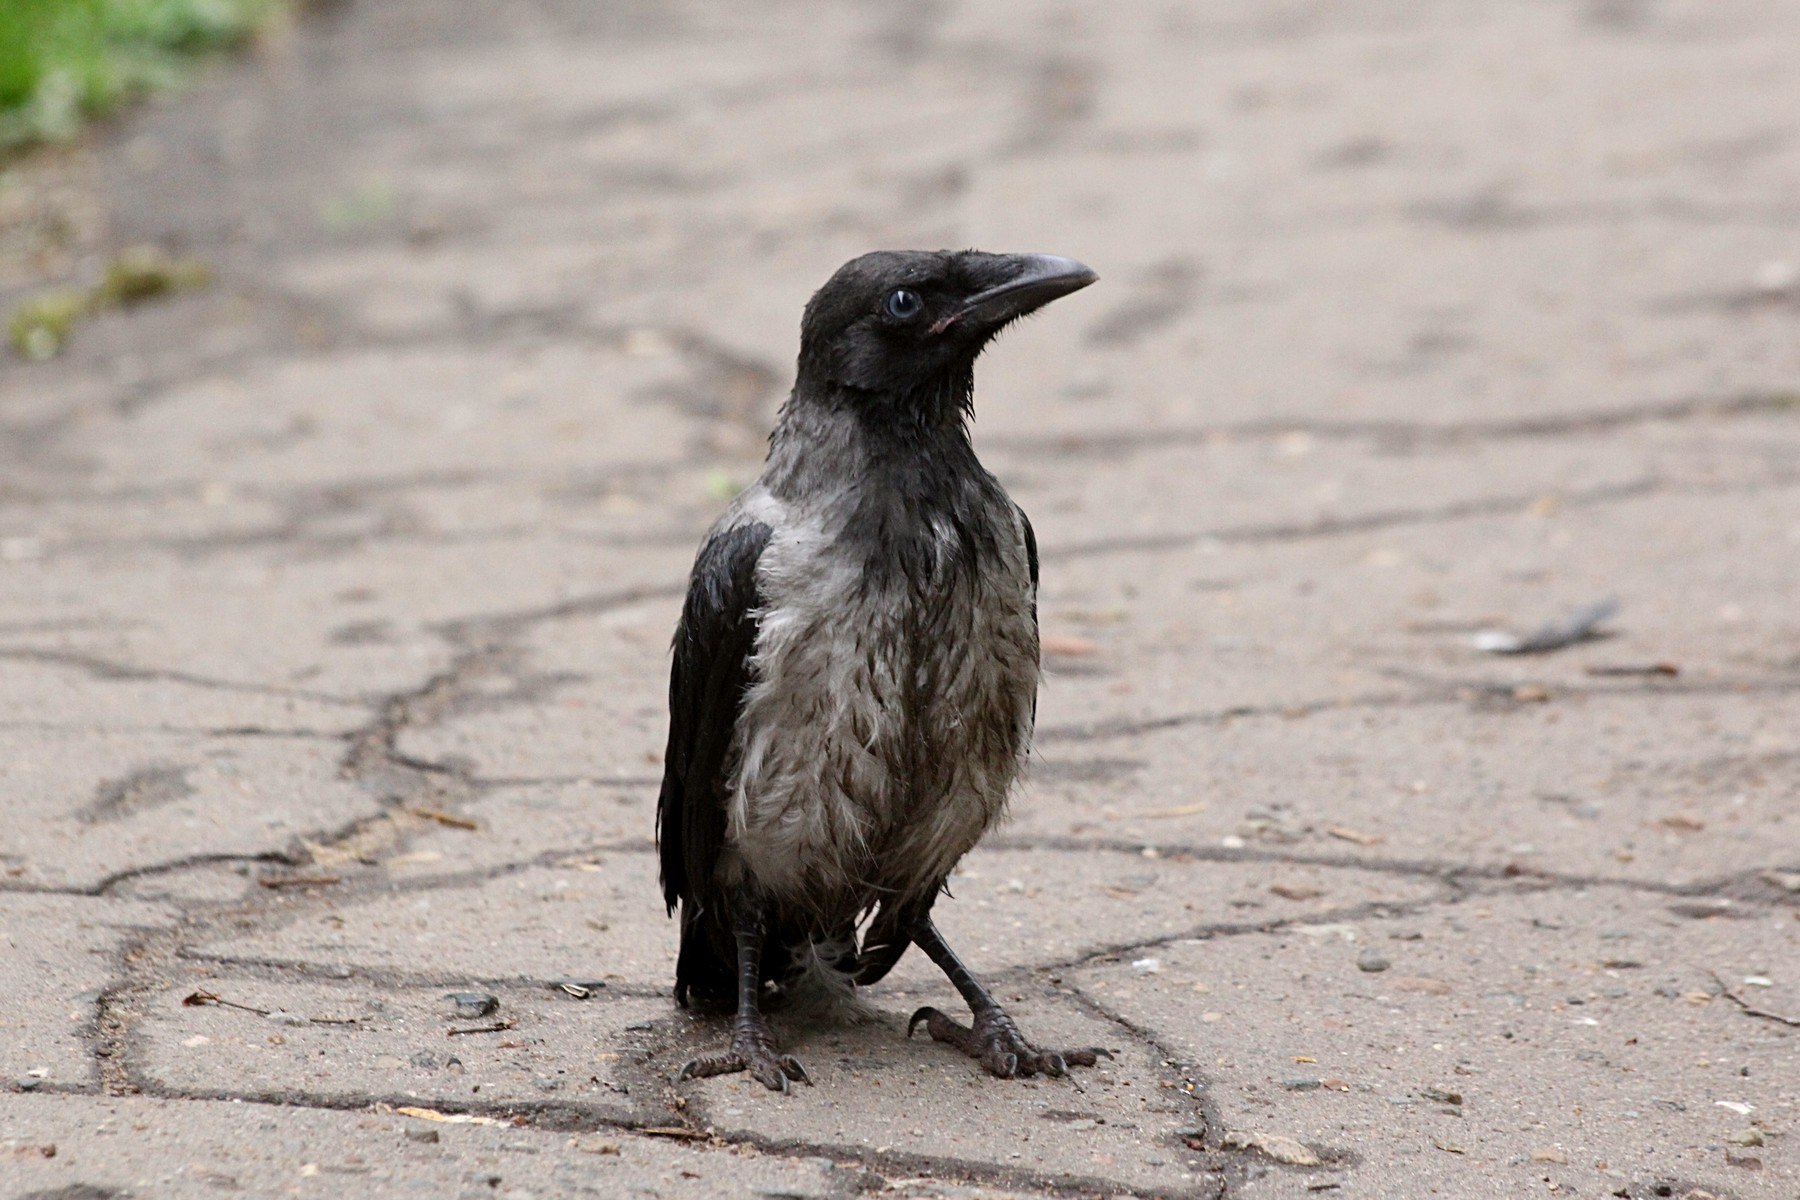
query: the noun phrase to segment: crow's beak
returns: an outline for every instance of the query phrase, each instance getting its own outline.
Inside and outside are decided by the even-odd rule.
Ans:
[[[999,281],[970,297],[933,325],[933,332],[940,333],[957,326],[982,330],[995,329],[1052,301],[1094,283],[1098,276],[1092,269],[1073,259],[1050,255],[997,256],[994,273]]]

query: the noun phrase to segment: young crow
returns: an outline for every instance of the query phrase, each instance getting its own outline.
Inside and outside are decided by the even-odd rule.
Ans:
[[[1094,1065],[1097,1050],[1047,1051],[1032,1045],[939,935],[929,914],[953,867],[1001,816],[1032,737],[1039,670],[1036,543],[1029,521],[977,459],[968,436],[975,358],[1008,323],[1095,280],[1093,270],[1063,257],[962,252],[874,252],[848,262],[813,296],[804,313],[796,386],[779,414],[762,476],[733,502],[700,548],[674,642],[669,734],[658,817],[665,903],[682,914],[675,997],[736,1006],[730,1047],[686,1062],[678,1079],[745,1070],[773,1090],[809,1079],[797,1059],[779,1052],[760,1007],[764,985],[825,985],[841,996],[883,977],[914,944],[946,973],[973,1012],[969,1027],[929,1007],[910,1018],[998,1075],[1064,1075],[1069,1064]]]

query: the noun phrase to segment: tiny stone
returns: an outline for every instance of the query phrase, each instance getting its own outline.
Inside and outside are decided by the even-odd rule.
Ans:
[[[1294,1077],[1281,1080],[1281,1085],[1284,1089],[1299,1091],[1315,1090],[1322,1086],[1322,1080],[1311,1077]]]
[[[416,1142],[434,1144],[440,1143],[439,1131],[431,1129],[410,1128],[405,1130],[406,1139]]]
[[[40,1086],[41,1079],[27,1076],[19,1079],[16,1082],[17,1089],[22,1092],[27,1092],[35,1090]]]
[[[1426,1099],[1457,1106],[1463,1105],[1463,1095],[1459,1092],[1441,1089],[1433,1087],[1428,1087],[1421,1090],[1421,1095]]]
[[[1726,1141],[1742,1146],[1761,1146],[1765,1144],[1762,1132],[1754,1127],[1747,1127],[1741,1130],[1735,1131],[1726,1135]]]
[[[596,992],[607,987],[606,982],[601,980],[571,979],[550,980],[549,988],[571,998],[584,1000],[589,998]]]
[[[1390,965],[1388,960],[1373,949],[1363,951],[1356,960],[1357,967],[1364,972],[1375,973],[1387,970]]]
[[[444,997],[453,1004],[453,1015],[458,1018],[469,1019],[487,1016],[495,1012],[499,1006],[499,999],[491,994],[470,992],[453,992]]]

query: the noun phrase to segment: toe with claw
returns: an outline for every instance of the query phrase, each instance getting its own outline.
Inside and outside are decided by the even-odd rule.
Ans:
[[[1095,1066],[1100,1056],[1113,1057],[1111,1052],[1098,1046],[1058,1051],[1040,1049],[1024,1039],[1008,1014],[997,1006],[976,1012],[972,1027],[959,1023],[931,1006],[915,1011],[908,1024],[909,1038],[920,1023],[924,1023],[933,1040],[951,1045],[978,1062],[991,1074],[1000,1078],[1027,1077],[1041,1074],[1050,1077],[1065,1076],[1070,1066]]]
[[[685,1063],[674,1076],[676,1081],[745,1071],[770,1090],[787,1092],[791,1081],[812,1085],[812,1081],[801,1063],[794,1056],[780,1053],[766,1031],[749,1026],[736,1029],[730,1046],[725,1050],[699,1055]]]

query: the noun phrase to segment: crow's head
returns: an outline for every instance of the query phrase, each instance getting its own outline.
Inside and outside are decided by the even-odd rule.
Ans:
[[[1045,255],[1004,255],[972,251],[880,251],[863,255],[843,265],[809,302],[803,321],[799,370],[801,387],[831,389],[850,401],[889,409],[953,397],[958,405],[966,404],[973,363],[983,348],[1003,327],[1049,302],[1092,283],[1097,276],[1089,267],[1068,258]]]

